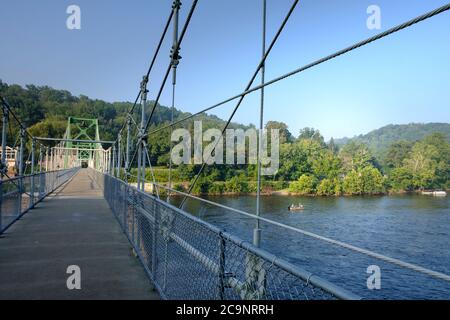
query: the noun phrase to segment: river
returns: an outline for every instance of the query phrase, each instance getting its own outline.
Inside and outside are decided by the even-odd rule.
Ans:
[[[450,274],[450,197],[439,198],[417,195],[404,195],[372,197],[344,197],[334,198],[287,196],[272,196],[261,196],[261,211],[263,217],[382,254],[446,274]],[[450,299],[450,283],[439,279],[397,266],[291,231],[263,223],[262,240],[261,247],[308,271],[318,275],[367,299]],[[255,220],[232,212],[193,200],[189,200],[184,208],[194,215],[246,240],[251,241]],[[208,196],[207,199],[248,212],[256,212],[256,196]],[[367,268],[371,265],[379,266],[381,273],[381,288],[377,290],[369,290],[367,286]],[[302,203],[305,207],[304,212],[290,213],[286,208],[293,203]]]

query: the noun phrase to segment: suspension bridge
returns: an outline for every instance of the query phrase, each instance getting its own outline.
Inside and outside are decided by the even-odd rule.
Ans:
[[[148,149],[155,133],[166,129],[169,135],[173,128],[217,107],[237,101],[221,133],[227,129],[245,97],[252,92],[261,91],[261,103],[259,123],[260,135],[263,128],[264,88],[312,68],[441,14],[446,14],[450,8],[448,4],[266,82],[265,75],[265,62],[300,1],[293,1],[272,40],[266,42],[266,1],[262,0],[262,56],[254,72],[243,91],[185,118],[174,120],[177,67],[180,62],[180,48],[199,1],[193,0],[184,23],[180,29],[179,13],[183,4],[178,0],[174,0],[149,67],[142,80],[137,96],[115,141],[102,141],[97,119],[86,119],[75,116],[68,118],[66,132],[62,137],[34,137],[14,112],[14,107],[4,97],[0,97],[3,114],[2,127],[0,206],[0,299],[243,299],[250,300],[273,299],[361,299],[358,295],[288,262],[261,248],[261,239],[264,235],[261,223],[274,225],[350,251],[355,252],[450,283],[450,276],[430,269],[264,218],[260,215],[261,161],[258,151],[258,188],[256,212],[246,212],[191,195],[193,189],[206,166],[206,162],[200,167],[187,192],[174,191],[170,177],[168,185],[156,181]],[[254,219],[253,242],[247,242],[187,213],[183,207],[189,198]],[[150,74],[172,25],[172,46],[166,71],[155,99],[151,106],[147,102]],[[172,118],[170,124],[150,131],[150,124],[163,91],[172,73]],[[67,286],[67,268],[74,265],[79,266],[82,272],[82,290],[69,290]],[[130,184],[131,168],[137,168],[137,187]],[[170,201],[171,194],[178,194],[183,199],[177,208]],[[11,122],[19,129],[16,137],[10,132]],[[151,194],[145,191],[146,182],[153,186]],[[146,178],[147,166],[151,173],[151,182]],[[162,189],[169,195],[166,199],[161,197]],[[260,84],[254,84],[260,74]],[[146,118],[147,108],[151,114]]]

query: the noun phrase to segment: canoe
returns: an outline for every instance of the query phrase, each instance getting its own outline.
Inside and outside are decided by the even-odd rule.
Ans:
[[[295,207],[288,207],[288,210],[291,211],[303,211],[305,209],[304,206],[297,206]]]

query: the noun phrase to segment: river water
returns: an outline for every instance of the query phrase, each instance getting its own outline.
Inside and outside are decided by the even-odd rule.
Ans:
[[[261,196],[262,216],[292,226],[414,264],[446,274],[450,275],[450,197],[440,198],[417,195],[408,195],[373,197],[346,197],[334,198],[283,196]],[[400,267],[291,231],[275,226],[263,223],[262,240],[261,247],[266,250],[304,269],[357,294],[366,299],[450,299],[450,283],[439,279]],[[251,241],[255,220],[220,208],[189,199],[184,208],[194,215],[246,240]],[[256,196],[211,196],[207,199],[248,212],[256,212]],[[367,281],[368,277],[367,268],[372,265],[379,266],[381,273],[381,289],[368,290]],[[306,207],[303,212],[290,213],[287,209],[288,205],[301,203]]]

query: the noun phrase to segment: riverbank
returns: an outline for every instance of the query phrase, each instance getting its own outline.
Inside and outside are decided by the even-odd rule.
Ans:
[[[329,197],[334,198],[339,197],[372,196],[376,197],[378,196],[401,195],[421,195],[432,196],[432,194],[424,194],[424,191],[420,190],[411,191],[405,190],[389,190],[384,192],[357,194],[350,194],[341,192],[337,194],[322,195],[315,193],[306,193],[294,192],[288,188],[278,189],[266,186],[262,191],[260,195],[267,196],[294,196],[315,197],[324,198]],[[256,182],[252,182],[248,183],[250,191],[227,191],[225,187],[225,182],[216,182],[208,191],[197,189],[192,192],[193,195],[200,196],[257,196],[257,191]],[[187,192],[189,189],[189,182],[175,182],[173,185],[173,189],[180,192]],[[151,193],[155,193],[152,183],[145,183],[145,191]],[[167,190],[159,186],[158,191],[162,195],[167,194]],[[285,185],[289,185],[289,182],[277,182]],[[161,184],[168,188],[168,183],[160,183]],[[450,189],[445,189],[448,195]],[[132,186],[136,186],[136,183],[131,183]],[[438,190],[430,190],[431,193]]]

